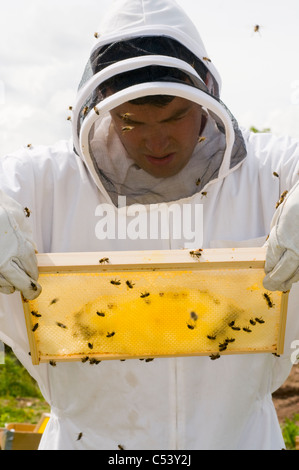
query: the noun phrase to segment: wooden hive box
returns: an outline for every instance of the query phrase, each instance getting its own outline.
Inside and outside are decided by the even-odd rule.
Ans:
[[[37,254],[40,274],[39,281],[43,289],[40,296],[34,301],[23,301],[33,364],[54,361],[121,359],[208,355],[214,358],[224,354],[273,353],[279,355],[283,353],[288,293],[266,291],[263,286],[265,255],[265,248],[209,249],[202,251],[178,250],[130,252]]]

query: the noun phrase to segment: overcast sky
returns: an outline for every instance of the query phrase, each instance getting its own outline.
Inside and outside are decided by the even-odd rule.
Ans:
[[[74,103],[77,87],[91,48],[95,43],[94,33],[98,28],[102,13],[112,0],[1,0],[0,31],[0,156],[28,144],[51,144],[60,139],[69,138],[71,134],[70,124],[67,120],[69,106]],[[299,35],[298,21],[299,15],[299,0],[177,0],[192,18],[199,30],[209,55],[222,77],[222,99],[242,126],[247,127],[253,125],[261,129],[269,127],[277,134],[288,134],[299,138],[299,64],[298,57]],[[260,34],[253,31],[255,24],[261,25]]]

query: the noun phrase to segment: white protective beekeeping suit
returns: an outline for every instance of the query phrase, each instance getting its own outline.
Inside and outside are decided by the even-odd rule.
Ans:
[[[195,28],[178,5],[172,0],[120,0],[112,3],[113,8],[104,20],[99,31],[99,38],[92,52],[82,79],[73,116],[74,137],[72,142],[60,142],[52,147],[25,148],[1,158],[0,189],[23,207],[29,207],[32,215],[28,219],[38,252],[55,252],[169,249],[189,247],[191,241],[170,235],[169,239],[124,239],[100,237],[97,228],[103,204],[108,204],[117,220],[129,222],[127,211],[118,196],[126,197],[127,204],[143,203],[148,211],[151,204],[163,203],[163,215],[167,219],[168,208],[174,200],[177,204],[204,205],[203,247],[238,246],[261,246],[266,240],[277,201],[283,191],[291,189],[298,179],[299,163],[299,144],[289,139],[278,139],[269,134],[255,135],[240,131],[236,122],[219,98],[220,80]],[[292,340],[299,339],[298,290],[296,285],[291,291],[284,355],[279,358],[269,354],[226,356],[215,362],[206,357],[156,359],[148,363],[138,360],[101,362],[98,366],[80,363],[60,363],[54,368],[46,364],[32,367],[26,330],[19,293],[0,296],[0,339],[12,347],[18,357],[37,381],[52,410],[51,419],[40,443],[42,449],[128,449],[281,449],[284,445],[271,395],[286,379],[291,369]],[[201,138],[189,162],[180,174],[162,181],[146,174],[131,161],[114,130],[109,111],[122,103],[147,95],[176,95],[203,106],[207,119]]]

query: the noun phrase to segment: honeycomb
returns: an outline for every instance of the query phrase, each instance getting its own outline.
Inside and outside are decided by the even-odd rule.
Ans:
[[[99,360],[115,359],[169,357],[174,356],[208,355],[212,357],[224,354],[268,352],[276,353],[280,339],[282,304],[282,292],[266,292],[262,284],[264,274],[263,269],[212,269],[208,270],[194,270],[120,271],[81,273],[41,273],[39,280],[43,290],[40,296],[34,301],[24,302],[33,362],[80,360],[95,358]]]

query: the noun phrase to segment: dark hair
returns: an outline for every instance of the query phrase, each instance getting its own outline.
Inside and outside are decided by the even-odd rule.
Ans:
[[[158,107],[162,107],[166,106],[171,102],[172,102],[175,97],[176,96],[164,95],[149,95],[143,97],[134,99],[129,101],[129,103],[136,105],[144,105],[149,104]]]

